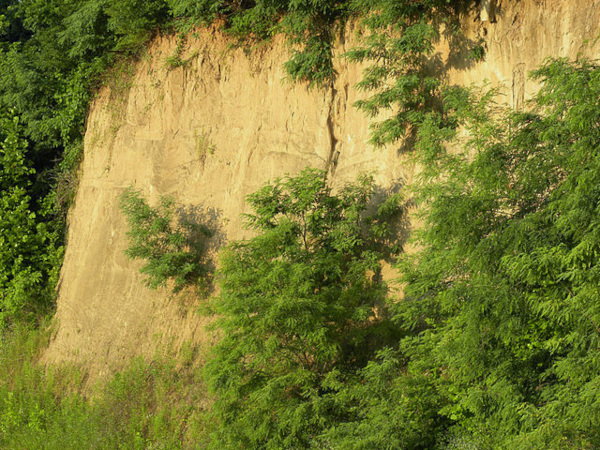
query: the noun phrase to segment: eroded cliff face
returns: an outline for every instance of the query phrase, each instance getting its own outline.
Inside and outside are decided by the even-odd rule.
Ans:
[[[135,186],[154,204],[161,195],[172,195],[179,204],[220,230],[215,245],[247,236],[240,214],[246,210],[244,198],[266,182],[282,175],[296,173],[308,166],[328,169],[333,185],[341,185],[365,171],[375,171],[377,183],[386,190],[411,182],[414,171],[402,156],[398,146],[375,150],[367,144],[369,120],[351,105],[363,95],[355,89],[363,68],[336,57],[338,76],[333,88],[319,90],[286,81],[282,66],[289,56],[284,43],[277,39],[248,53],[231,47],[225,37],[215,30],[204,30],[188,41],[182,58],[187,64],[173,69],[166,68],[165,59],[175,53],[176,39],[157,39],[119,86],[102,89],[93,103],[88,121],[79,189],[70,214],[68,244],[59,287],[56,334],[45,356],[47,362],[77,362],[89,369],[95,378],[119,368],[135,355],[151,356],[159,346],[172,345],[176,350],[186,341],[208,346],[212,337],[203,329],[206,321],[195,313],[196,299],[188,292],[175,297],[166,289],[152,291],[143,285],[139,262],[129,261],[123,252],[127,245],[125,219],[119,208],[119,196],[127,186]],[[525,76],[549,56],[575,57],[579,53],[598,57],[599,51],[593,42],[600,30],[600,0],[501,0],[482,2],[481,10],[464,19],[469,38],[485,38],[487,51],[485,61],[474,64],[442,43],[439,47],[439,65],[451,83],[466,84],[488,81],[504,85],[507,102],[518,108],[539,87]],[[341,55],[356,37],[350,28],[336,50]]]

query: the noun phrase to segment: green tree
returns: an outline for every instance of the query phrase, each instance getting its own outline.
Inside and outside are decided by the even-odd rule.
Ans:
[[[385,219],[401,215],[398,193],[367,214],[373,208],[375,190],[372,178],[364,176],[355,184],[348,185],[336,195],[328,188],[325,171],[306,169],[300,175],[278,180],[247,197],[254,213],[247,215],[249,227],[257,233],[255,238],[230,244],[221,257],[220,296],[213,302],[222,339],[215,348],[206,369],[211,388],[218,397],[214,409],[219,424],[211,439],[214,448],[306,448],[316,445],[317,439],[324,429],[340,420],[345,413],[336,409],[333,396],[347,380],[363,367],[388,338],[391,331],[386,308],[387,287],[380,275],[382,260],[400,251],[391,226]]]
[[[121,196],[121,208],[127,218],[130,228],[128,235],[130,244],[125,253],[132,259],[143,259],[146,263],[140,271],[147,275],[146,284],[153,288],[165,285],[168,280],[174,281],[173,291],[178,292],[186,286],[196,286],[206,289],[210,284],[211,269],[206,252],[206,239],[212,236],[213,232],[203,225],[181,217],[175,217],[175,205],[171,197],[162,197],[157,208],[150,207],[140,193],[132,188],[128,188]]]
[[[170,16],[166,0],[107,0],[107,6],[106,10],[109,17],[109,27],[118,37],[116,48],[117,50],[130,49],[137,49],[140,45],[145,43],[152,34],[162,24],[168,22]]]
[[[57,246],[57,236],[45,222],[47,215],[31,197],[29,193],[35,171],[26,160],[27,141],[22,137],[22,128],[18,118],[7,114],[0,117],[0,327],[15,321],[34,319],[50,307],[54,299],[53,287],[57,277],[58,264],[63,250]]]
[[[491,448],[594,448],[600,445],[599,349],[600,259],[600,152],[600,68],[586,60],[572,63],[551,60],[533,74],[544,85],[527,112],[502,111],[493,102],[493,94],[448,90],[445,100],[445,119],[433,114],[421,126],[418,153],[426,169],[419,193],[425,224],[420,234],[421,251],[403,262],[406,299],[395,306],[395,320],[414,334],[402,342],[401,350],[410,360],[408,373],[428,374],[426,384],[440,399],[427,414],[435,414],[439,423],[446,421],[449,440]],[[454,134],[444,123],[463,123],[469,135],[450,153],[438,142]]]
[[[373,95],[358,102],[354,105],[374,119],[382,110],[390,113],[385,120],[374,122],[371,127],[371,143],[377,146],[398,142],[401,138],[413,138],[419,126],[431,111],[438,110],[442,104],[443,74],[445,70],[435,50],[437,44],[443,37],[449,41],[451,54],[449,60],[462,53],[461,60],[469,53],[482,54],[481,43],[471,41],[463,35],[459,19],[461,11],[473,1],[469,0],[355,0],[350,2],[350,10],[361,19],[361,24],[367,31],[358,46],[349,50],[346,56],[350,61],[371,63],[364,72],[362,79],[356,87]]]

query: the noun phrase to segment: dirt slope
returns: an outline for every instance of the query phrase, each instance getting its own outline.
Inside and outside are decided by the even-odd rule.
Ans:
[[[286,82],[282,65],[287,59],[287,50],[279,39],[249,53],[233,48],[218,32],[205,30],[188,41],[182,58],[187,64],[169,70],[164,61],[176,51],[177,39],[158,39],[136,65],[111,88],[102,88],[94,102],[88,120],[80,185],[70,216],[68,244],[59,287],[56,334],[45,356],[47,362],[74,362],[84,364],[95,378],[120,367],[133,355],[151,355],[162,345],[180,346],[185,340],[207,345],[211,338],[203,329],[204,321],[188,306],[194,299],[175,298],[166,290],[153,291],[145,288],[138,272],[140,265],[124,257],[127,226],[118,206],[118,195],[130,184],[140,189],[153,202],[166,193],[219,227],[222,241],[244,237],[240,213],[244,211],[244,197],[272,178],[310,166],[327,168],[337,185],[354,178],[359,172],[376,170],[376,181],[385,188],[411,181],[413,169],[404,162],[396,147],[375,151],[367,145],[369,120],[351,105],[362,95],[353,88],[360,79],[362,68],[336,59],[339,76],[333,89],[309,90],[305,85]],[[586,40],[593,41],[600,29],[600,0],[484,0],[481,11],[464,20],[471,38],[484,37],[488,51],[485,61],[474,65],[461,55],[450,55],[444,43],[439,48],[441,67],[451,82],[465,84],[487,80],[505,85],[508,102],[519,107],[538,86],[526,80],[526,74],[549,56],[574,56],[581,52],[598,56],[598,46],[583,46]],[[341,54],[349,44],[340,43],[337,50]],[[353,31],[348,29],[345,39],[353,41]]]

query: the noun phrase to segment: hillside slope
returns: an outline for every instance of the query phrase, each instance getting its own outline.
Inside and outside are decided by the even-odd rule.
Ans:
[[[143,286],[138,263],[129,261],[125,255],[127,225],[119,207],[119,195],[127,186],[134,185],[154,203],[162,195],[170,195],[196,215],[220,229],[215,245],[245,236],[240,215],[245,210],[244,197],[269,180],[310,166],[329,169],[333,184],[342,184],[364,171],[376,171],[376,182],[386,190],[411,181],[413,173],[396,146],[374,151],[367,143],[369,120],[351,105],[362,95],[354,87],[361,77],[362,68],[336,57],[337,78],[333,88],[320,90],[286,81],[282,64],[288,59],[285,44],[277,39],[248,53],[233,47],[218,31],[203,30],[188,41],[182,58],[187,64],[171,69],[164,62],[176,51],[176,38],[158,38],[119,86],[106,87],[97,94],[88,119],[79,189],[70,215],[68,244],[59,287],[56,334],[46,354],[46,362],[80,362],[97,376],[119,368],[135,354],[152,355],[157,346],[173,344],[177,349],[185,340],[207,345],[211,341],[185,292],[175,299],[167,289],[154,291]],[[461,54],[449,53],[446,43],[439,44],[440,67],[452,83],[466,84],[487,81],[505,86],[508,103],[518,108],[537,88],[525,75],[549,56],[574,57],[580,53],[598,57],[600,46],[592,44],[600,28],[600,0],[498,0],[495,5],[463,20],[470,38],[485,38],[487,53],[484,61],[474,64]],[[336,50],[340,56],[356,38],[350,26]]]

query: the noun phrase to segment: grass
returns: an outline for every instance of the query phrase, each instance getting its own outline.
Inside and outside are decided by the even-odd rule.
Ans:
[[[75,367],[45,368],[39,364],[39,358],[48,341],[50,332],[21,327],[2,333],[0,349],[0,448],[87,449],[188,449],[205,447],[207,434],[206,411],[209,405],[197,366],[192,359],[196,358],[191,346],[184,352],[185,356],[176,358],[170,356],[165,352],[149,361],[141,358],[133,359],[127,369],[117,374],[109,381],[97,385],[90,390],[83,390],[87,374]]]
[[[194,138],[196,146],[196,153],[198,157],[201,161],[205,160],[207,155],[213,155],[216,150],[216,146],[211,142],[208,131],[207,133],[203,125],[199,135],[197,130],[194,130]]]

